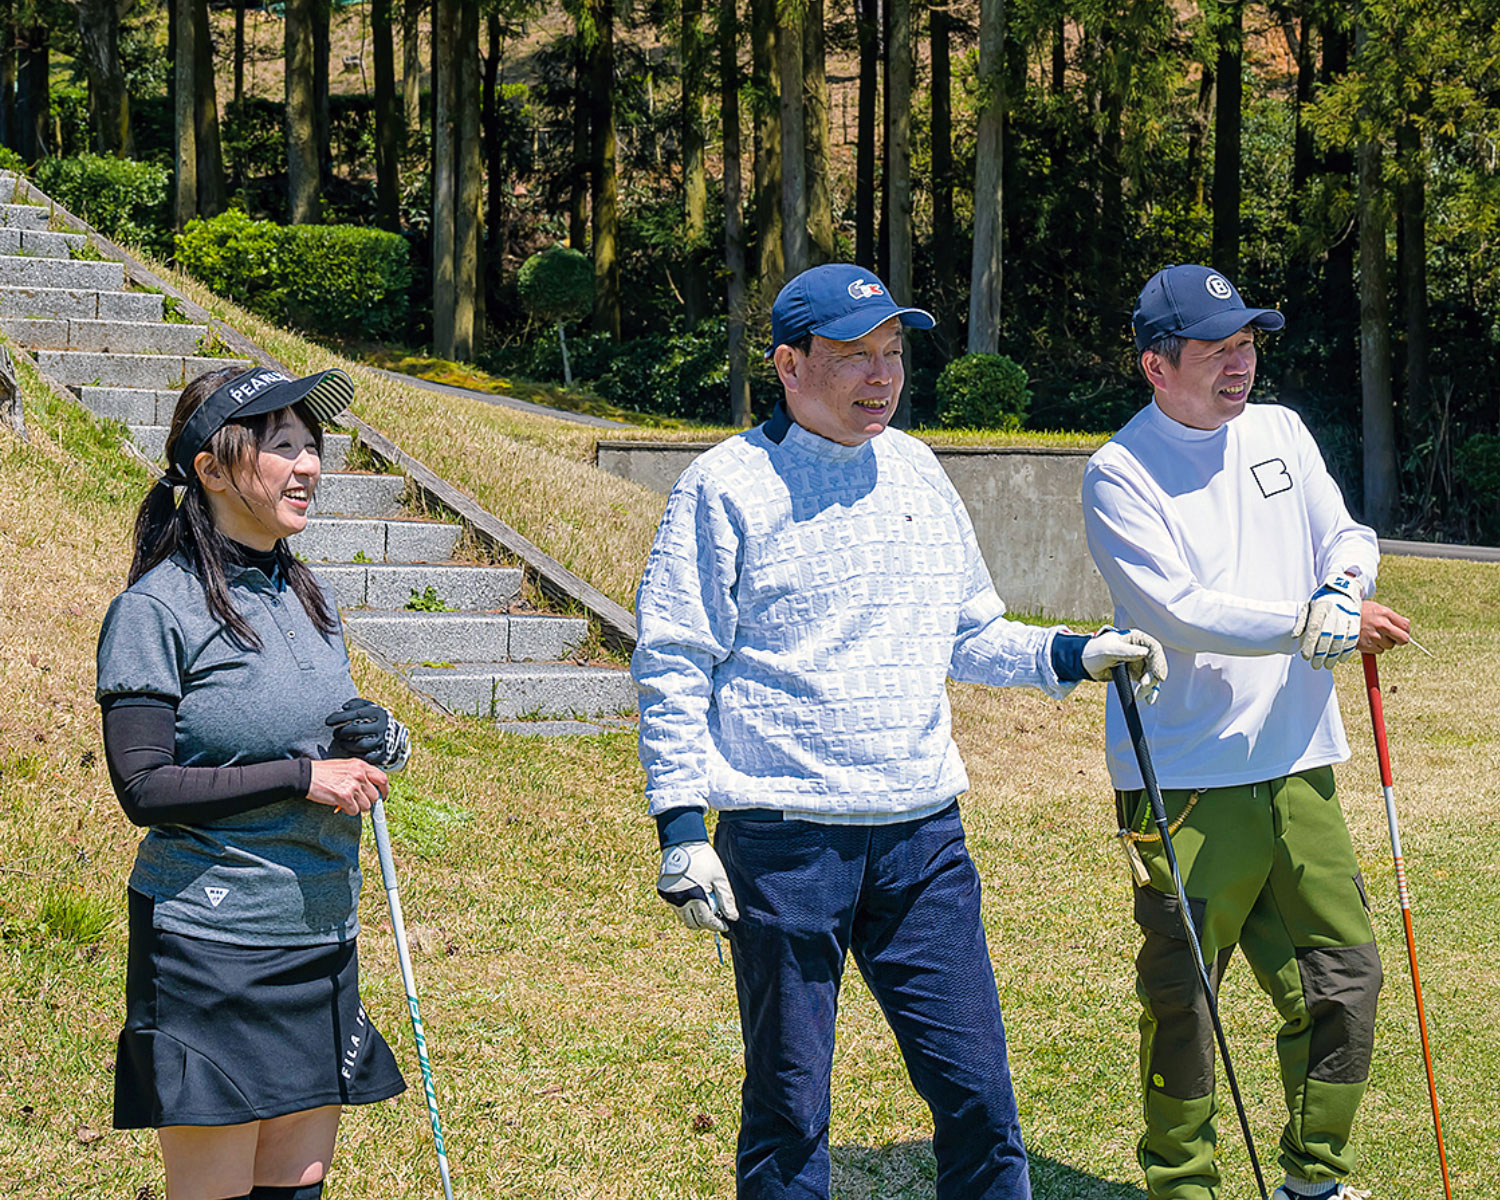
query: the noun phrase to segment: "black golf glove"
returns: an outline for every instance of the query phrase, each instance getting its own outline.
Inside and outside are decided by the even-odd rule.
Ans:
[[[387,709],[373,702],[357,697],[345,702],[342,708],[326,718],[325,724],[334,729],[334,748],[351,757],[360,758],[388,772],[396,772],[404,767],[410,755],[410,741],[408,729],[393,717]]]

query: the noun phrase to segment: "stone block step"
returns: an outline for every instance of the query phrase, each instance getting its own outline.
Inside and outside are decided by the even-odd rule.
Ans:
[[[46,230],[10,228],[0,226],[0,255],[19,255],[42,258],[69,259],[73,250],[82,247],[86,239],[84,235],[52,232]]]
[[[522,584],[521,568],[434,563],[426,564],[316,564],[313,569],[332,589],[341,609],[367,608],[371,610],[402,610],[411,599],[414,590],[420,597],[429,586],[446,605],[471,612],[504,608],[519,597]]]
[[[539,614],[444,613],[424,612],[379,613],[348,613],[345,625],[365,644],[394,662],[462,664],[559,660],[571,653],[589,635],[586,619]]]
[[[98,416],[119,421],[129,425],[169,425],[181,390],[173,389],[147,389],[84,387],[80,390],[80,399],[86,408]]]
[[[346,517],[313,517],[303,531],[288,539],[289,548],[308,562],[350,562],[359,557],[366,562],[440,562],[450,559],[462,531],[460,525],[414,520],[380,520]]]
[[[93,319],[109,321],[160,322],[163,315],[163,295],[148,293],[118,292],[80,289],[17,286],[0,288],[0,318]]]
[[[573,719],[498,719],[494,722],[496,729],[521,736],[544,737],[575,736],[594,736],[606,733],[628,731],[636,728],[635,722],[617,714],[597,717],[588,721]]]
[[[117,354],[165,355],[189,357],[199,354],[202,341],[208,336],[207,327],[202,325],[156,322],[131,322],[90,319],[56,319],[0,318],[0,331],[19,345],[31,349],[67,350]]]
[[[636,688],[627,670],[558,663],[494,663],[480,667],[414,668],[407,677],[412,686],[451,713],[503,720],[526,716],[568,718],[630,712],[636,708]]]
[[[0,227],[19,230],[46,230],[51,222],[48,208],[35,205],[5,203],[0,205]],[[6,183],[6,194],[9,195],[9,184]]]
[[[62,350],[40,350],[36,356],[39,368],[58,382],[75,390],[87,386],[104,386],[149,389],[181,388],[187,382],[206,372],[224,368],[246,369],[250,364],[244,359],[152,354],[125,354]]]
[[[373,517],[400,516],[406,485],[405,477],[398,475],[329,472],[325,470],[318,485],[315,500],[316,514]]]
[[[37,287],[119,292],[124,289],[124,266],[121,262],[75,260],[10,256],[0,256],[0,287]]]
[[[160,461],[164,454],[169,426],[162,424],[139,425],[127,422],[132,439],[145,456],[153,461]],[[336,470],[344,466],[352,441],[351,435],[324,433],[324,443],[323,466],[325,470]],[[170,412],[170,406],[175,405],[178,392],[170,392],[170,401],[161,402],[167,406],[158,412]],[[124,392],[130,389],[98,389],[119,392]],[[161,393],[147,393],[157,395]]]

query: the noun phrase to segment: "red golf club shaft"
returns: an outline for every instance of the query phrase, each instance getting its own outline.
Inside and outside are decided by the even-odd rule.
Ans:
[[[1434,1126],[1446,1200],[1452,1196],[1441,1124],[1436,1086],[1418,969],[1409,897],[1394,797],[1394,790],[1376,656],[1365,652],[1362,658],[1378,760],[1405,934]]]

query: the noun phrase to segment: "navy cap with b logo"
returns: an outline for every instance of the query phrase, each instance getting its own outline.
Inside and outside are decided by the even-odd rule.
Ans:
[[[825,264],[800,273],[782,288],[772,307],[772,347],[765,352],[768,359],[778,345],[796,342],[810,333],[840,342],[857,340],[892,317],[900,317],[902,325],[928,330],[936,324],[931,314],[919,308],[898,306],[874,273],[851,264]]]
[[[1143,351],[1156,341],[1169,335],[1195,340],[1218,341],[1247,326],[1274,332],[1284,327],[1285,317],[1274,309],[1247,308],[1233,285],[1221,274],[1208,267],[1193,265],[1171,265],[1156,273],[1141,291],[1131,320],[1137,351]]]

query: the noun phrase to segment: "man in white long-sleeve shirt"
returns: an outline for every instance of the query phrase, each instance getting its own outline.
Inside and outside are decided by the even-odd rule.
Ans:
[[[944,1200],[1024,1200],[1030,1193],[996,987],[980,918],[980,880],[967,854],[956,799],[969,784],[952,735],[945,679],[1040,687],[1055,697],[1125,661],[1148,696],[1164,672],[1153,640],[1117,629],[1089,637],[1007,621],[958,496],[927,446],[887,426],[902,388],[902,324],[931,327],[927,312],[897,307],[873,274],[845,264],[806,271],[783,288],[773,308],[773,355],[786,398],[770,421],[701,455],[674,487],[639,589],[633,672],[640,690],[641,755],[663,855],[658,890],[687,924],[730,933],[746,1058],[736,1176],[740,1198],[827,1197],[830,1079],[837,997],[846,956],[851,953],[893,1028],[915,1086],[933,1111],[938,1196]],[[707,841],[706,809],[719,811],[714,847]]]
[[[1355,1164],[1349,1131],[1368,1078],[1381,969],[1357,863],[1335,794],[1332,765],[1349,757],[1329,668],[1361,651],[1378,652],[1408,640],[1408,621],[1373,600],[1379,556],[1375,533],[1351,518],[1312,438],[1295,413],[1274,404],[1248,404],[1256,363],[1255,331],[1281,329],[1280,313],[1247,307],[1223,275],[1199,266],[1172,266],[1148,281],[1134,315],[1135,345],[1154,400],[1092,457],[1084,474],[1083,505],[1090,550],[1114,598],[1116,619],[1154,634],[1164,644],[1174,687],[1142,720],[1205,957],[1217,983],[1237,943],[1284,1020],[1277,1044],[1289,1114],[1279,1147],[1286,1176],[1274,1200],[1356,1196],[1342,1181]],[[1117,792],[1121,836],[1135,871],[1135,917],[1145,937],[1137,962],[1146,1129],[1137,1149],[1151,1200],[1215,1200],[1220,1180],[1214,1154],[1214,1045],[1207,1005],[1184,938],[1172,886],[1121,714],[1112,707],[1107,718],[1108,764]]]

